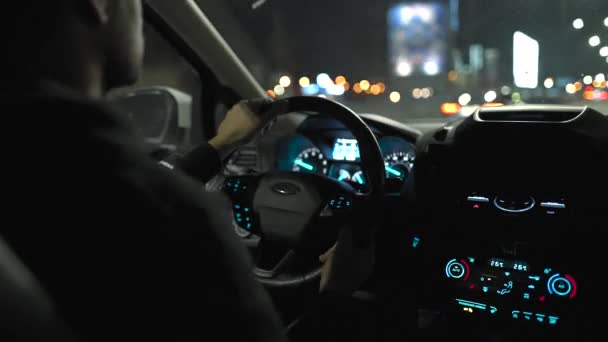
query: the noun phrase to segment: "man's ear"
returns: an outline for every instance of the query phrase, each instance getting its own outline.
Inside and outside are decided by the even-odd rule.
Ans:
[[[89,3],[91,11],[95,18],[99,23],[104,24],[109,21],[110,13],[111,0],[85,0]]]

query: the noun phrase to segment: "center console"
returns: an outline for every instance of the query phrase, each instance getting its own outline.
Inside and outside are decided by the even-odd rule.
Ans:
[[[457,310],[466,315],[509,320],[518,323],[549,327],[556,326],[569,319],[572,304],[576,301],[579,290],[579,286],[574,276],[566,269],[561,269],[549,264],[529,263],[524,260],[509,259],[500,257],[480,258],[469,256],[450,259],[445,264],[444,272],[453,297],[453,303]]]

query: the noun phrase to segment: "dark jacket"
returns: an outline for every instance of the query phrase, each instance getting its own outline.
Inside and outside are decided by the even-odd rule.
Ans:
[[[39,280],[57,306],[58,312],[79,336],[89,340],[161,340],[184,341],[216,340],[231,341],[283,341],[282,327],[265,292],[252,276],[249,257],[229,226],[230,220],[209,216],[217,202],[206,200],[199,184],[159,164],[148,156],[139,139],[115,111],[101,103],[82,101],[65,94],[32,96],[2,96],[3,187],[3,221],[0,233]]]

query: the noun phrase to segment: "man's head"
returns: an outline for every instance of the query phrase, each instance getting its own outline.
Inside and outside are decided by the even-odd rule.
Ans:
[[[32,1],[18,0],[13,2],[18,13],[5,11],[0,20],[0,40],[8,43],[8,49],[4,50],[3,63],[15,82],[28,83],[46,80],[56,81],[93,95],[97,95],[114,87],[128,85],[136,81],[139,76],[143,61],[144,47],[142,5],[141,0],[74,0]]]

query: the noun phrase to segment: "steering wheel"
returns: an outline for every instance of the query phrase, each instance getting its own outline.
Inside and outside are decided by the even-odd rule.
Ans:
[[[381,203],[384,193],[385,173],[383,157],[377,141],[370,128],[354,111],[339,103],[322,98],[299,96],[271,102],[264,110],[273,118],[286,114],[299,111],[322,113],[329,115],[342,123],[353,135],[359,144],[362,169],[368,181],[368,191],[364,193],[359,192],[349,185],[326,176],[289,172],[272,172],[226,178],[223,190],[231,200],[235,222],[246,235],[259,236],[254,273],[260,282],[271,287],[295,287],[318,278],[321,269],[317,256],[337,240],[338,228],[349,226],[353,231],[354,243],[362,247],[370,244],[375,210]],[[330,244],[320,248],[317,237],[329,235],[321,227],[333,231]]]

